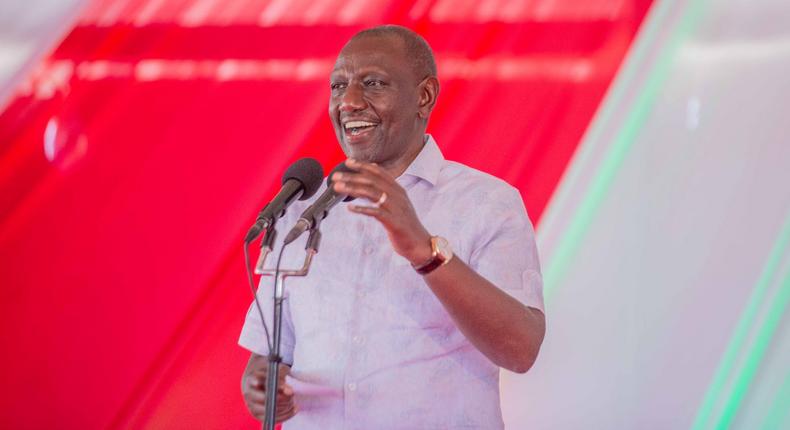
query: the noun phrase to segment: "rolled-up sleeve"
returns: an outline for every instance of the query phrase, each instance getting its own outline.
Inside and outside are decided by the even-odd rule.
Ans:
[[[480,206],[491,210],[479,218],[485,224],[480,226],[480,232],[470,259],[470,265],[476,272],[501,289],[527,306],[544,311],[543,284],[533,226],[529,219],[519,192],[511,186],[504,190],[490,195],[490,204]]]

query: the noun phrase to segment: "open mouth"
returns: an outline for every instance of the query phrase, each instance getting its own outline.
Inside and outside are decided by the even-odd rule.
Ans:
[[[377,124],[372,122],[364,121],[350,121],[342,125],[347,135],[353,136],[357,136],[373,129]]]

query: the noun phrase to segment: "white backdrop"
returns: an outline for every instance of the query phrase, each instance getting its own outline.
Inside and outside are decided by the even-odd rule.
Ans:
[[[790,226],[790,3],[780,0],[738,1],[693,1],[657,1],[650,12],[627,59],[551,203],[538,233],[546,281],[548,333],[538,364],[525,376],[508,374],[503,377],[504,412],[508,429],[571,429],[790,428],[790,319],[786,310],[790,294],[790,254],[787,249]]]

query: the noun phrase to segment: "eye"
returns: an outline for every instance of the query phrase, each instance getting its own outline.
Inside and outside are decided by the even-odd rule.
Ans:
[[[332,82],[330,85],[331,90],[334,91],[340,90],[345,88],[348,85],[344,82]]]
[[[375,79],[369,79],[365,81],[365,85],[366,87],[375,88],[381,88],[385,86],[385,84],[383,81]]]

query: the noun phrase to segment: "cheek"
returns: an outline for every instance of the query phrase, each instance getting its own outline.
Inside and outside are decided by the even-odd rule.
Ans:
[[[402,120],[402,114],[399,109],[397,104],[393,103],[381,103],[376,107],[377,112],[385,126],[390,130],[397,127],[397,126]]]
[[[332,105],[330,104],[328,111],[328,115],[331,123],[336,134],[339,134],[341,130],[341,126],[339,122],[339,118],[338,113],[337,106]]]
[[[402,124],[413,120],[416,113],[417,102],[410,97],[406,96],[403,96],[392,100],[391,101],[386,108],[391,120],[393,123]]]

